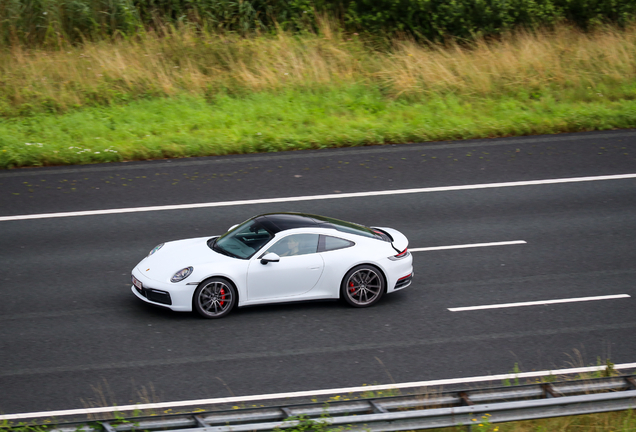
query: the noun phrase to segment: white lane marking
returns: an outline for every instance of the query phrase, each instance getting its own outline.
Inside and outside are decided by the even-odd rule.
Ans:
[[[433,247],[417,248],[409,249],[410,252],[434,251],[439,250],[459,249],[498,246],[514,245],[523,244],[527,244],[527,242],[522,240],[515,241],[509,241],[497,242],[483,243],[467,244],[459,245],[441,246]]]
[[[564,369],[502,374],[495,375],[424,381],[383,385],[364,386],[270,394],[220,398],[204,399],[130,405],[64,410],[23,413],[0,415],[0,420],[8,420],[29,419],[75,415],[84,415],[100,413],[107,413],[151,409],[162,409],[192,406],[198,406],[226,403],[235,403],[305,397],[372,391],[437,386],[527,378],[596,372],[605,370],[606,366],[583,367]],[[636,368],[636,362],[632,363],[614,364],[615,370]]]
[[[618,295],[611,295],[574,298],[549,300],[525,302],[488,305],[474,306],[466,307],[448,308],[448,310],[453,312],[477,310],[490,309],[517,307],[541,305],[578,302],[593,301],[626,298],[630,298],[631,296],[627,294],[620,294]]]
[[[407,194],[439,192],[510,187],[555,184],[613,180],[636,178],[636,174],[615,175],[586,177],[552,179],[498,183],[481,184],[409,189],[376,191],[306,196],[274,198],[263,199],[200,203],[177,205],[156,206],[112,209],[54,213],[7,216],[0,217],[0,221],[7,221],[52,218],[86,216],[129,213],[141,212],[219,207],[304,201],[364,197]]]

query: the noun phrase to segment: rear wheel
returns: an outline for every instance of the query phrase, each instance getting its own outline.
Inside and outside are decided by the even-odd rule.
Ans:
[[[381,272],[375,267],[368,265],[360,265],[350,270],[344,277],[341,287],[341,292],[342,296],[348,304],[354,307],[368,307],[373,305],[378,302],[384,293],[385,289],[385,283]]]
[[[221,318],[228,314],[236,304],[237,298],[236,290],[232,284],[223,278],[215,277],[204,280],[194,292],[193,301],[194,309],[202,316],[206,318]]]

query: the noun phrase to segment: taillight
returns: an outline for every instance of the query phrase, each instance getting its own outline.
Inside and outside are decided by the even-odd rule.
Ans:
[[[394,256],[389,257],[390,260],[397,260],[402,259],[409,256],[411,254],[408,252],[408,248],[405,248],[403,251]]]

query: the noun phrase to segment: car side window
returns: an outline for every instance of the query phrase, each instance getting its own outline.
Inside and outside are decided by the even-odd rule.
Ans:
[[[281,257],[301,255],[316,253],[317,252],[319,236],[318,234],[295,234],[284,237],[269,248],[267,252],[273,252]]]
[[[319,242],[319,252],[329,251],[347,248],[353,246],[355,243],[351,241],[331,236],[321,235]]]

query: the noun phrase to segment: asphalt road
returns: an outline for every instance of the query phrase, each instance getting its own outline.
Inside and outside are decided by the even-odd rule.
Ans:
[[[86,216],[1,221],[0,354],[0,413],[10,413],[282,392],[506,373],[517,364],[522,371],[589,365],[608,358],[617,363],[636,362],[636,179],[612,180],[349,198]],[[0,216],[5,216],[406,189],[636,173],[636,130],[346,149],[73,167],[26,169],[0,172]],[[130,292],[130,271],[152,247],[163,241],[222,233],[230,226],[260,212],[301,211],[327,215],[364,224],[397,228],[409,237],[411,248],[522,240],[528,243],[508,246],[414,252],[415,279],[412,287],[384,298],[376,307],[357,311],[336,301],[244,308],[217,322],[142,305]],[[627,294],[630,298],[459,312],[447,308],[608,295]]]

